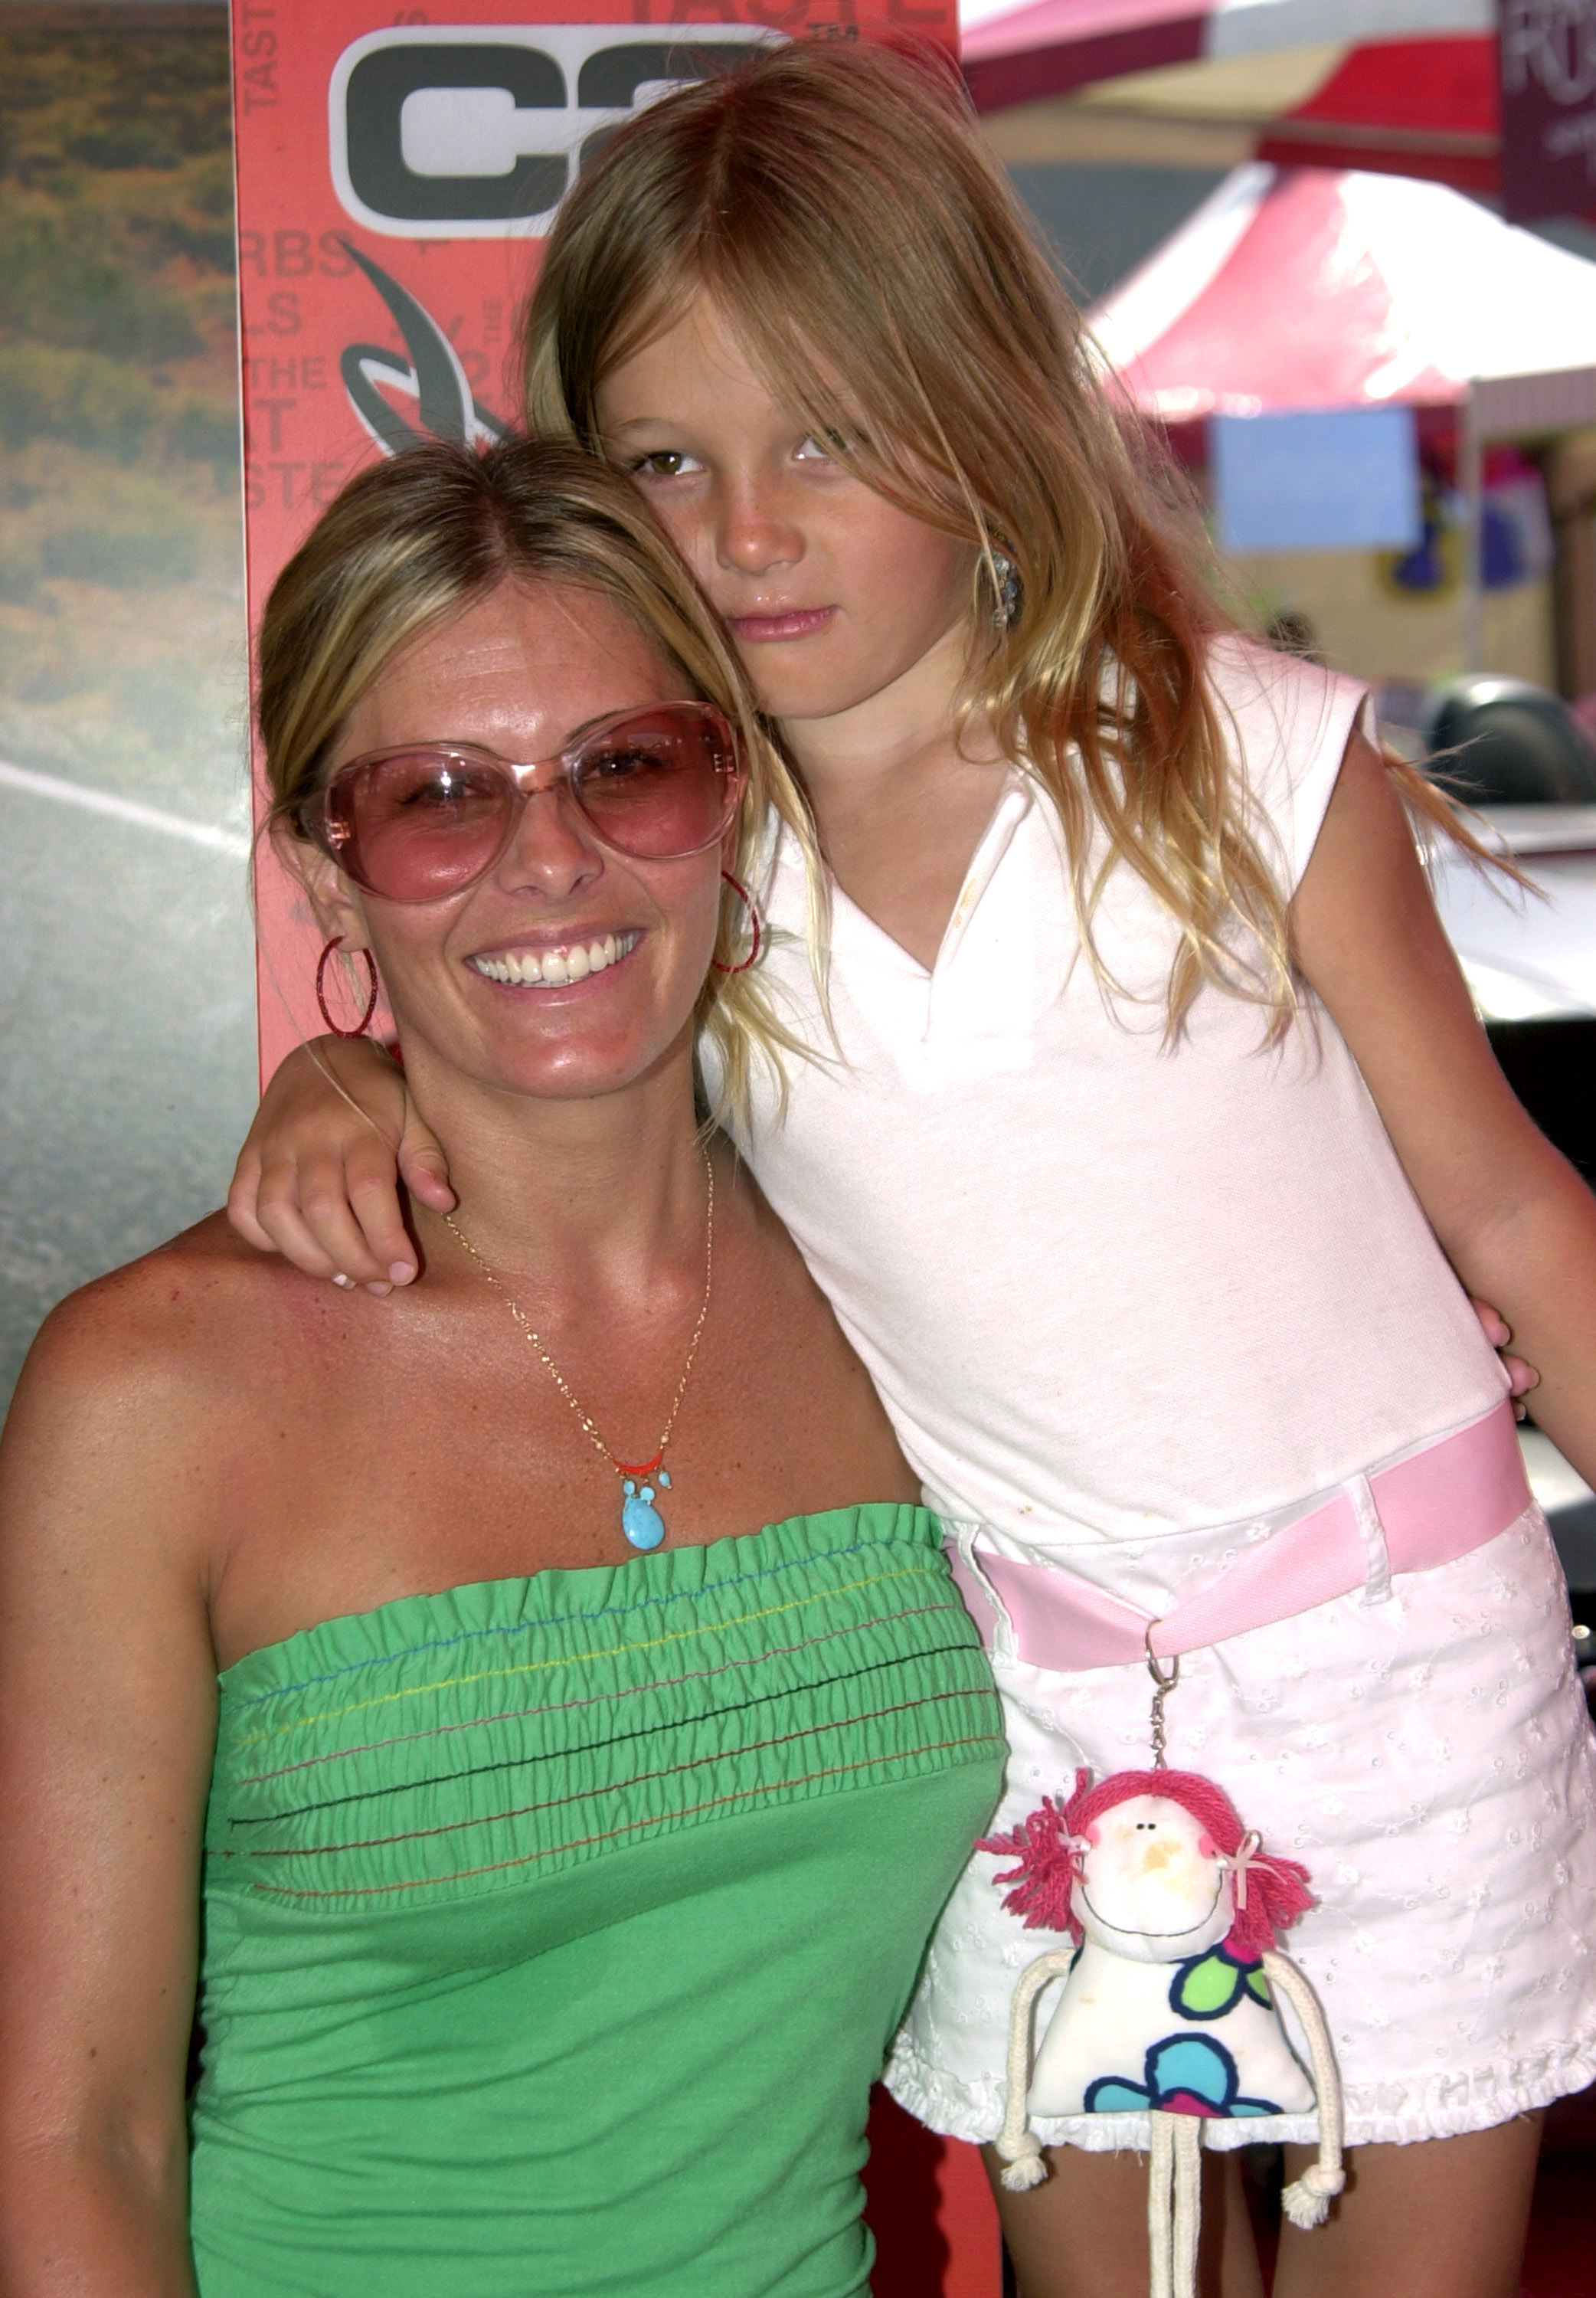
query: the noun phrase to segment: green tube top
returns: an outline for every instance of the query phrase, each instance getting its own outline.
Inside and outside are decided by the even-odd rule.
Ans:
[[[1005,1748],[999,1709],[977,1636],[947,1575],[934,1520],[920,1509],[881,1504],[796,1518],[741,1539],[401,1600],[252,1653],[224,1674],[205,1863],[202,2010],[209,2040],[193,2115],[192,2236],[202,2298],[859,2298],[871,2261],[859,2212],[866,2095],[910,1992],[934,1918],[996,1801]]]

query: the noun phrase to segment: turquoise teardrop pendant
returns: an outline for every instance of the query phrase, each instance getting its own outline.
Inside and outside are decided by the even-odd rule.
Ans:
[[[623,1485],[622,1530],[628,1542],[640,1550],[648,1551],[657,1549],[664,1540],[666,1529],[662,1517],[654,1505],[655,1487],[645,1483],[640,1490],[634,1480],[628,1476]],[[658,1485],[668,1490],[670,1483],[669,1472],[659,1472]]]

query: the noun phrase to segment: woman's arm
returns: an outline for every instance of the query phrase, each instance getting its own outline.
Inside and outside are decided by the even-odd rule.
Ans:
[[[161,1360],[161,1331],[136,1269],[68,1302],[51,1318],[25,1369],[0,1447],[0,2287],[8,2298],[194,2298],[186,2222],[186,2067],[194,2005],[202,1827],[215,1736],[215,1682],[198,1530],[210,1479],[196,1454],[195,1427],[222,1434]]]
[[[398,1194],[399,1179],[427,1206],[445,1213],[455,1206],[442,1150],[413,1108],[396,1065],[368,1039],[343,1041],[329,1036],[290,1054],[270,1079],[235,1171],[227,1207],[234,1228],[245,1242],[262,1251],[280,1252],[305,1274],[326,1280],[342,1277],[382,1296],[417,1275],[415,1248],[406,1230]]]
[[[1535,1419],[1587,1480],[1596,1481],[1596,1197],[1529,1120],[1498,1067],[1435,908],[1406,816],[1377,751],[1354,733],[1311,860],[1291,908],[1297,962],[1346,1038],[1432,1227],[1468,1292],[1496,1304],[1519,1352],[1539,1368]]]

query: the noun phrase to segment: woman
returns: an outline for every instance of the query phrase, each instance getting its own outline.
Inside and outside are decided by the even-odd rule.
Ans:
[[[1150,1748],[1145,1635],[1174,1615],[1183,1674],[1167,1711],[1170,1762],[1211,1773],[1265,1839],[1307,1864],[1316,1900],[1291,1942],[1325,2001],[1344,2076],[1353,2177],[1328,2226],[1282,2239],[1279,2298],[1502,2298],[1515,2289],[1542,2105],[1596,2077],[1596,1984],[1583,1936],[1596,1872],[1596,1777],[1555,1555],[1523,1481],[1504,1387],[1458,1281],[1501,1306],[1541,1374],[1536,1417],[1572,1460],[1596,1476],[1596,1203],[1524,1116],[1495,1067],[1427,896],[1402,802],[1426,799],[1367,740],[1361,690],[1228,634],[1121,433],[1088,344],[947,82],[881,51],[798,42],[647,109],[583,175],[557,223],[528,320],[529,409],[629,475],[705,585],[801,773],[826,872],[785,825],[759,888],[779,934],[763,967],[797,1035],[841,1058],[790,1066],[786,1104],[757,1087],[746,1152],[872,1373],[958,1553],[972,1607],[991,1636],[1012,1748],[1002,1832],[1091,1773],[1140,1771]],[[389,1177],[403,1096],[373,1058],[351,1087],[381,1110],[386,1139],[285,1074],[233,1200],[248,1234],[364,1282],[404,1273]],[[900,2100],[941,2130],[990,2142],[1003,2124],[1006,2000],[1030,1947],[980,1853],[951,1898],[888,2075]],[[1044,2115],[1051,2176],[999,2203],[1026,2298],[1133,2298],[1146,2286],[1143,2111]],[[1210,2145],[1312,2141],[1311,2115],[1212,2116]],[[1387,1470],[1423,1500],[1398,1537],[1378,1514]],[[1231,2211],[1230,2288],[1260,2287],[1243,2213]],[[417,1127],[401,1151],[413,1187],[439,1189]],[[1334,1574],[1293,1576],[1290,1534],[1323,1549]],[[812,978],[800,941],[812,920],[824,964]]]
[[[941,1901],[996,1798],[1002,1741],[987,1668],[872,1388],[786,1237],[694,1106],[694,1031],[708,1024],[737,1067],[772,1031],[736,963],[723,879],[765,762],[724,644],[631,491],[576,453],[519,443],[486,456],[429,448],[351,482],[277,583],[261,631],[260,710],[279,839],[335,947],[368,955],[387,993],[410,1087],[451,1160],[459,1214],[415,1217],[428,1282],[393,1311],[259,1261],[216,1219],[62,1305],[31,1356],[4,1441],[0,1860],[0,2280],[10,2298],[314,2294],[678,2292],[857,2298],[869,2265],[857,2188],[865,2100]],[[194,2106],[191,2204],[183,2081],[198,1971],[207,2048]]]

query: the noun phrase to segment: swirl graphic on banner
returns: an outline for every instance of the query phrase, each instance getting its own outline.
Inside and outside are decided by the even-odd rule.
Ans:
[[[350,343],[340,355],[340,373],[354,413],[381,451],[393,456],[428,435],[464,444],[485,445],[508,435],[508,426],[475,399],[462,364],[446,334],[416,297],[342,235],[338,243],[377,289],[399,328],[409,356],[409,361],[381,345]],[[378,387],[378,377],[391,388],[416,401],[418,423],[410,424]]]

